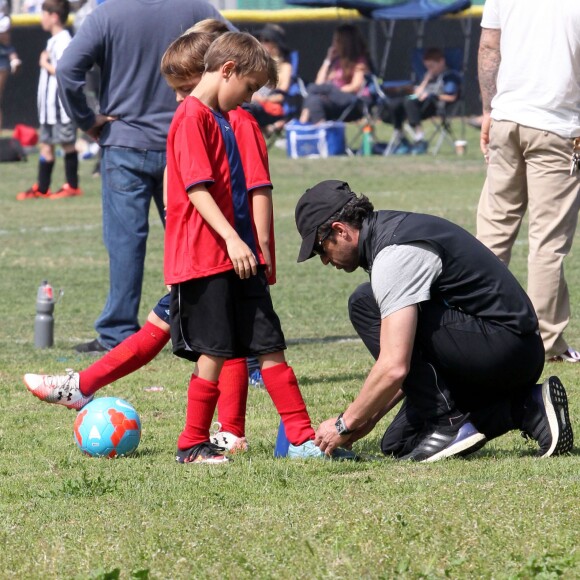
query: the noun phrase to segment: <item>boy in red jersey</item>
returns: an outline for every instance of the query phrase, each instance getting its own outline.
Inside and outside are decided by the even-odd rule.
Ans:
[[[218,377],[225,360],[241,356],[256,355],[260,361],[264,383],[282,419],[290,444],[289,457],[324,457],[324,453],[314,445],[314,432],[293,371],[285,362],[283,351],[286,347],[279,320],[273,308],[263,267],[266,263],[265,249],[260,245],[256,225],[262,212],[271,216],[270,196],[258,200],[255,193],[249,198],[238,146],[229,112],[251,99],[253,93],[266,84],[275,86],[277,78],[276,65],[257,40],[248,34],[229,32],[214,41],[205,56],[205,71],[198,85],[179,107],[170,126],[167,150],[167,222],[165,252],[165,282],[171,285],[171,335],[175,354],[198,363],[189,385],[186,424],[179,438],[176,459],[179,463],[198,462],[222,463],[228,460],[209,442],[209,429],[219,394]]]
[[[86,369],[78,373],[69,368],[66,375],[45,375],[28,374],[23,378],[27,388],[39,399],[78,410],[92,400],[94,393],[104,386],[129,374],[151,361],[169,341],[169,293],[158,302],[148,316],[147,321],[143,327]],[[259,243],[264,249],[265,266],[269,284],[275,283],[274,249],[270,194],[272,185],[270,181],[266,146],[260,129],[254,117],[241,109],[231,113],[232,128],[244,143],[241,153],[243,168],[249,167],[247,187],[251,191]],[[231,452],[246,450],[245,421],[248,381],[246,361],[243,357],[226,361],[219,376],[218,427],[211,437],[211,442]],[[192,30],[204,25],[222,25],[215,33],[185,33],[169,46],[161,62],[161,71],[170,87],[176,92],[176,101],[181,102],[199,82],[204,68],[203,57],[213,40],[227,29],[221,22],[208,20],[199,22]]]

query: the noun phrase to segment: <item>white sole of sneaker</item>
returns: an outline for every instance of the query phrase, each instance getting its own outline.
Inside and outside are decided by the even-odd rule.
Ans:
[[[459,455],[463,455],[468,454],[465,452],[474,452],[485,444],[487,438],[483,434],[478,432],[464,439],[456,444],[449,446],[432,456],[422,461],[423,462],[432,462],[449,457]]]

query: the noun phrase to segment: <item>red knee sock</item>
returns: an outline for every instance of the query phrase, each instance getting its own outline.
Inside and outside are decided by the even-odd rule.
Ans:
[[[299,445],[310,439],[314,439],[315,435],[305,404],[298,386],[297,380],[292,368],[285,363],[281,363],[261,371],[265,386],[283,422],[287,439],[294,445]]]
[[[184,450],[200,443],[209,441],[209,429],[211,425],[219,394],[218,386],[218,382],[211,382],[196,376],[192,375],[189,385],[185,427],[178,439],[178,449]]]
[[[245,424],[246,408],[248,389],[248,371],[245,357],[226,361],[223,366],[218,380],[219,397],[217,405],[218,415],[217,419],[221,426],[221,431],[229,432],[239,437],[245,436]]]
[[[171,335],[150,322],[146,322],[140,330],[126,339],[86,369],[80,372],[80,389],[84,396],[90,396],[102,387],[131,373],[148,363],[157,355],[168,342]]]

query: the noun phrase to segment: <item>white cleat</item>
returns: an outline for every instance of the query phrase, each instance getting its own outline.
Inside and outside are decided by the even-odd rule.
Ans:
[[[25,374],[23,378],[25,384],[28,390],[36,397],[48,403],[59,404],[71,409],[80,410],[93,399],[92,395],[88,397],[82,394],[79,385],[79,374],[70,369],[66,369],[67,375],[49,375]]]

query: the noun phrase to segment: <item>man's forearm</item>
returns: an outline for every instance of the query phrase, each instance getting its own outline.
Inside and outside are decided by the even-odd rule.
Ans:
[[[375,417],[379,419],[390,410],[388,406],[400,390],[406,372],[402,368],[400,372],[394,369],[390,370],[383,368],[383,365],[376,363],[371,370],[357,398],[352,402],[344,413],[344,419],[349,429],[356,429]]]
[[[91,35],[96,34],[89,28],[90,35],[83,26],[65,50],[59,60],[56,72],[59,93],[64,107],[68,114],[81,129],[85,131],[91,128],[95,123],[95,113],[88,105],[84,89],[86,82],[86,73],[95,65],[96,41]]]
[[[501,31],[498,29],[486,29],[484,28],[481,35],[478,58],[478,71],[483,113],[491,113],[491,102],[497,91],[497,77],[501,60],[500,43]]]
[[[91,128],[95,123],[95,113],[88,105],[84,90],[85,83],[84,74],[82,79],[74,76],[67,68],[61,67],[60,62],[56,72],[59,94],[64,107],[68,114],[74,121],[79,128],[85,131]]]

